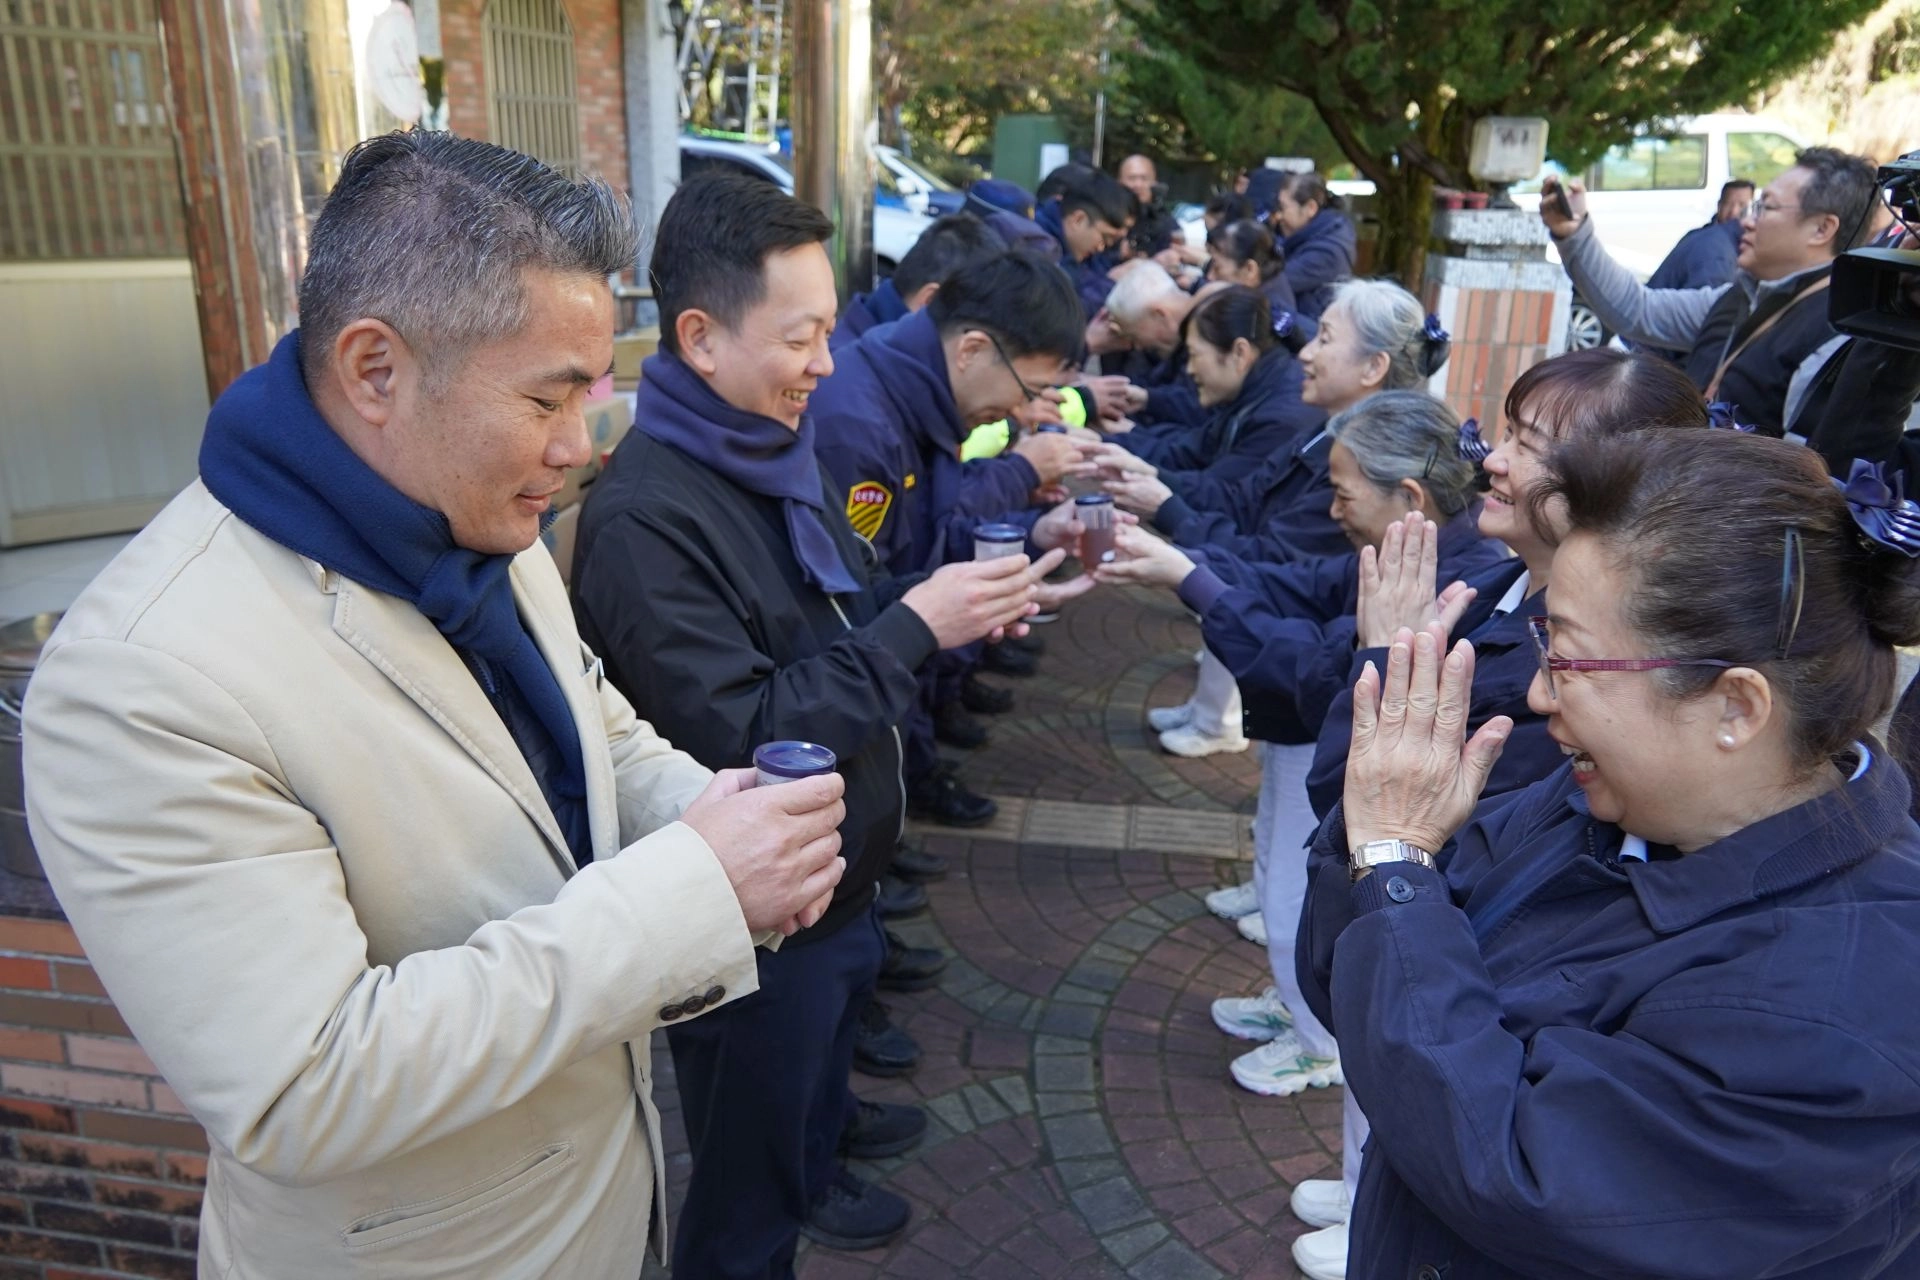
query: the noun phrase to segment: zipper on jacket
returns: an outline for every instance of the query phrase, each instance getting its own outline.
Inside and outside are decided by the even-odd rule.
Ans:
[[[896,747],[896,780],[900,801],[900,816],[896,830],[896,845],[903,838],[906,816],[907,794],[904,779],[904,746],[897,723],[889,728]],[[851,632],[853,627],[835,596],[829,594],[828,598],[847,631]]]

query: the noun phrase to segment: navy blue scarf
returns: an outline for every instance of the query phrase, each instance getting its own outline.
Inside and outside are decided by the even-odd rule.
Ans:
[[[814,451],[812,418],[803,415],[797,432],[774,419],[735,407],[720,397],[703,378],[675,355],[664,350],[644,361],[636,403],[636,429],[677,449],[749,492],[782,500],[790,544],[807,583],[833,595],[860,591],[822,519],[825,503],[821,472]]]
[[[858,350],[873,370],[876,380],[896,409],[898,418],[923,442],[938,452],[957,457],[968,432],[959,415],[949,382],[946,353],[937,325],[926,308],[885,329],[862,337]]]
[[[353,581],[407,601],[428,618],[470,665],[533,769],[578,862],[592,859],[582,750],[576,726],[557,679],[520,619],[508,573],[513,556],[483,554],[456,546],[447,517],[408,498],[370,468],[321,417],[304,386],[296,331],[280,341],[267,363],[246,372],[223,393],[209,415],[199,459],[201,478],[215,498],[263,535]]]

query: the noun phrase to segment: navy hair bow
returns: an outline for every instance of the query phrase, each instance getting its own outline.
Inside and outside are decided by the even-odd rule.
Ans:
[[[1920,557],[1920,505],[1904,497],[1903,473],[1896,471],[1891,485],[1886,481],[1883,465],[1855,458],[1848,478],[1844,483],[1835,477],[1833,482],[1845,498],[1850,512],[1864,537],[1876,546],[1913,558]]]
[[[1292,335],[1297,326],[1295,315],[1291,310],[1282,310],[1273,317],[1271,328],[1276,338],[1284,339]]]
[[[1468,418],[1462,422],[1459,428],[1457,446],[1460,457],[1477,465],[1483,463],[1492,451],[1492,447],[1485,441],[1480,432],[1476,418]]]
[[[1437,315],[1430,313],[1425,318],[1423,330],[1423,336],[1430,342],[1450,342],[1450,334],[1443,328]]]
[[[1738,421],[1738,405],[1717,399],[1706,406],[1709,427],[1715,429],[1728,429],[1743,433],[1753,433],[1758,429],[1753,425]]]

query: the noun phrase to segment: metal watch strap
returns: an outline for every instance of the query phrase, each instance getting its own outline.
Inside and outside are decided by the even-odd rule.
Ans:
[[[1349,864],[1352,875],[1357,878],[1366,871],[1378,866],[1397,861],[1413,862],[1434,870],[1436,864],[1433,853],[1403,840],[1392,839],[1367,842],[1351,850]]]

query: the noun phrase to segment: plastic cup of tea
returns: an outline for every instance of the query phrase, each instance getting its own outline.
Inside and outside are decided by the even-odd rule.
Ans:
[[[766,743],[755,749],[753,759],[758,785],[778,785],[834,772],[838,761],[835,753],[825,746],[803,741],[786,740]]]
[[[982,561],[1024,554],[1027,534],[1021,527],[1002,523],[976,525],[974,532],[974,561]]]
[[[1111,561],[1114,557],[1115,539],[1115,521],[1113,497],[1106,494],[1092,494],[1075,498],[1076,513],[1085,531],[1082,537],[1082,557],[1085,564],[1091,566]]]

